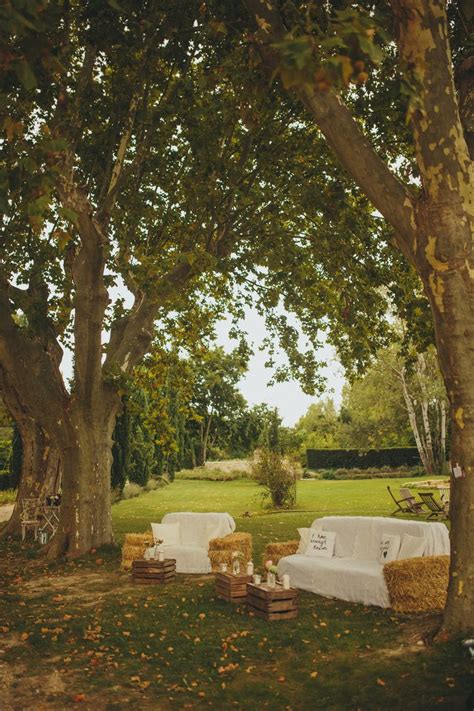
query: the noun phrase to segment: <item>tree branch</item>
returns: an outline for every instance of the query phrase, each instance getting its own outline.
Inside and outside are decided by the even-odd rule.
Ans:
[[[415,230],[414,198],[407,188],[402,184],[376,152],[371,143],[364,135],[356,121],[339,96],[330,91],[319,91],[312,87],[302,87],[296,90],[296,94],[313,118],[333,151],[341,163],[361,188],[372,203],[395,229],[399,246],[407,258],[413,263],[412,254]],[[279,68],[279,55],[270,45],[286,38],[288,33],[275,2],[270,3],[265,0],[243,0],[255,21],[257,29],[256,35],[260,53],[267,75],[272,78]]]

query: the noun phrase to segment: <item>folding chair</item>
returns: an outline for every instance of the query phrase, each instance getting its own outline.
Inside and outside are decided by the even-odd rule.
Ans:
[[[406,513],[418,515],[423,512],[423,502],[416,502],[414,497],[408,489],[405,490],[408,491],[408,496],[404,496],[401,499],[397,500],[391,490],[390,486],[387,486],[387,489],[390,495],[397,507],[396,510],[391,513],[391,517],[399,513]]]
[[[423,493],[420,492],[420,497],[422,501],[427,507],[431,512],[428,517],[428,520],[439,517],[447,518],[447,514],[445,508],[438,503],[431,492],[427,492]]]

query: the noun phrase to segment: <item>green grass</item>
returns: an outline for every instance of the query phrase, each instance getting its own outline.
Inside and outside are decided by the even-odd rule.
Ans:
[[[132,586],[127,574],[119,571],[119,551],[109,548],[74,562],[44,565],[34,544],[0,543],[0,650],[0,679],[2,683],[2,709],[31,708],[67,709],[76,707],[111,711],[125,709],[253,709],[260,706],[276,710],[315,711],[454,709],[461,709],[474,685],[471,667],[457,641],[426,647],[415,644],[424,626],[430,627],[430,619],[397,615],[392,612],[300,593],[300,613],[296,620],[270,624],[249,616],[244,607],[234,607],[216,599],[210,576],[178,576],[177,581],[165,587]],[[258,486],[248,481],[221,482],[183,481],[114,506],[113,515],[118,540],[128,531],[146,531],[151,520],[159,521],[164,513],[175,510],[228,511],[235,517],[239,528],[253,533],[258,552],[267,541],[295,537],[295,527],[327,513],[388,514],[392,509],[383,481],[301,481],[297,511],[275,514],[262,509]]]
[[[10,489],[6,490],[0,491],[0,506],[3,505],[13,503],[15,502],[17,494],[17,490]]]

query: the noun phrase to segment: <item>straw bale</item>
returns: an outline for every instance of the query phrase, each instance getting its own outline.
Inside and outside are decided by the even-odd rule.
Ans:
[[[122,569],[131,569],[132,561],[143,558],[145,549],[153,544],[153,537],[151,533],[137,534],[126,534],[123,547],[122,548],[122,561],[121,565]]]
[[[209,542],[209,550],[216,551],[220,550],[229,551],[240,551],[246,556],[248,555],[250,560],[252,551],[252,537],[250,533],[236,532],[220,538],[211,539]]]
[[[209,541],[209,549],[208,553],[213,572],[218,571],[221,563],[226,563],[230,566],[232,563],[232,553],[237,552],[242,553],[241,564],[245,566],[247,562],[252,559],[252,536],[248,533],[238,532],[220,538],[216,538]]]
[[[153,541],[153,536],[151,532],[146,532],[144,533],[129,533],[125,534],[124,543],[132,545],[152,545]]]
[[[284,542],[270,543],[266,545],[262,559],[263,566],[267,560],[272,560],[274,565],[276,565],[282,557],[292,555],[296,553],[299,545],[299,540],[292,540]]]
[[[393,561],[384,565],[384,575],[388,590],[392,608],[397,612],[404,613],[425,612],[443,609],[446,602],[449,573],[449,556],[435,556],[431,557],[422,557]]]

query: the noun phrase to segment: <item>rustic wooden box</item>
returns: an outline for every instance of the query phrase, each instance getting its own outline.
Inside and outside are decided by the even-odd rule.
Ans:
[[[285,590],[279,585],[274,588],[270,588],[264,583],[260,585],[256,585],[252,583],[247,583],[247,604],[249,611],[256,616],[269,621],[296,618],[298,614],[297,590],[293,588]]]
[[[229,573],[216,572],[215,577],[215,588],[217,596],[221,599],[236,604],[241,603],[245,603],[247,594],[247,583],[251,580],[251,576],[243,575],[236,575]]]
[[[147,560],[141,559],[132,561],[132,579],[134,583],[145,584],[164,584],[174,581],[176,574],[176,559],[166,559],[162,562],[155,560]]]

